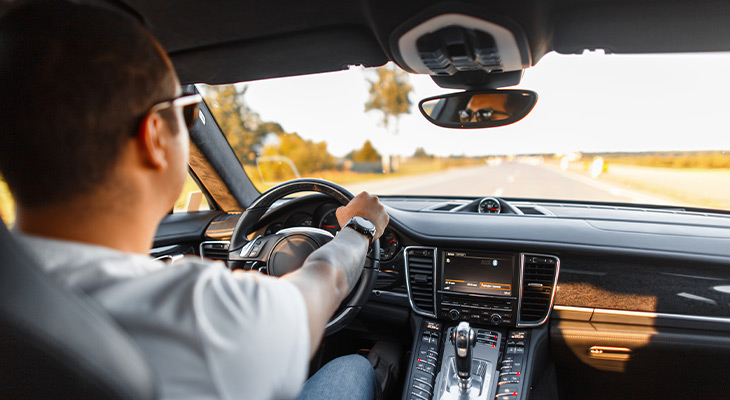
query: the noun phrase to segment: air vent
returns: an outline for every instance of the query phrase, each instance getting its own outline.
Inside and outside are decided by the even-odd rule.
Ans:
[[[382,268],[378,274],[376,282],[374,288],[380,290],[388,290],[393,288],[398,282],[400,275],[397,271],[391,270],[383,270]]]
[[[522,294],[520,300],[519,320],[518,322],[519,326],[536,326],[544,323],[547,319],[553,302],[555,286],[556,287],[559,268],[559,258],[551,256],[528,254],[523,254],[523,267]]]
[[[205,258],[227,262],[228,258],[229,241],[205,241],[200,244],[200,252],[201,258]]]
[[[407,277],[407,285],[410,303],[415,312],[426,316],[435,317],[434,290],[434,280],[435,258],[436,248],[412,247],[408,247],[405,251],[405,266]]]

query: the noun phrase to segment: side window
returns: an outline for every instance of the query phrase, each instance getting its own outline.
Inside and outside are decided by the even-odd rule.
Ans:
[[[0,174],[0,216],[8,228],[11,228],[14,224],[15,220],[15,216],[14,201],[9,189],[6,183]]]
[[[206,196],[197,183],[189,173],[188,176],[180,195],[174,206],[173,213],[206,211],[211,209]]]

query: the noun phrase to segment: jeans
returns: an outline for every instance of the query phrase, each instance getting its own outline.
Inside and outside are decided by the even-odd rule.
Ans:
[[[380,387],[376,375],[369,361],[360,355],[348,355],[332,360],[314,374],[305,384],[296,400],[311,400],[318,399],[322,400],[335,399],[372,400],[381,398]]]

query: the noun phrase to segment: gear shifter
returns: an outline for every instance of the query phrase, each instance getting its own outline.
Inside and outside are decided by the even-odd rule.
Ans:
[[[462,391],[466,391],[469,387],[471,382],[472,355],[473,353],[472,349],[476,343],[476,338],[475,331],[471,329],[468,322],[461,322],[453,332],[451,339],[454,345],[456,370],[460,381],[460,387]]]

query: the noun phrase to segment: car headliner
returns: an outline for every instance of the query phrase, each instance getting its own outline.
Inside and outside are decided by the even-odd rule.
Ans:
[[[393,58],[390,46],[391,35],[399,26],[425,10],[448,11],[455,10],[472,14],[492,16],[513,21],[524,31],[528,41],[533,65],[551,50],[561,53],[579,53],[586,49],[602,49],[615,53],[632,53],[730,51],[730,1],[631,0],[477,1],[452,2],[417,0],[306,1],[272,0],[253,2],[220,0],[95,0],[125,10],[148,26],[170,54],[183,83],[225,83],[339,70],[355,65],[379,66]]]

